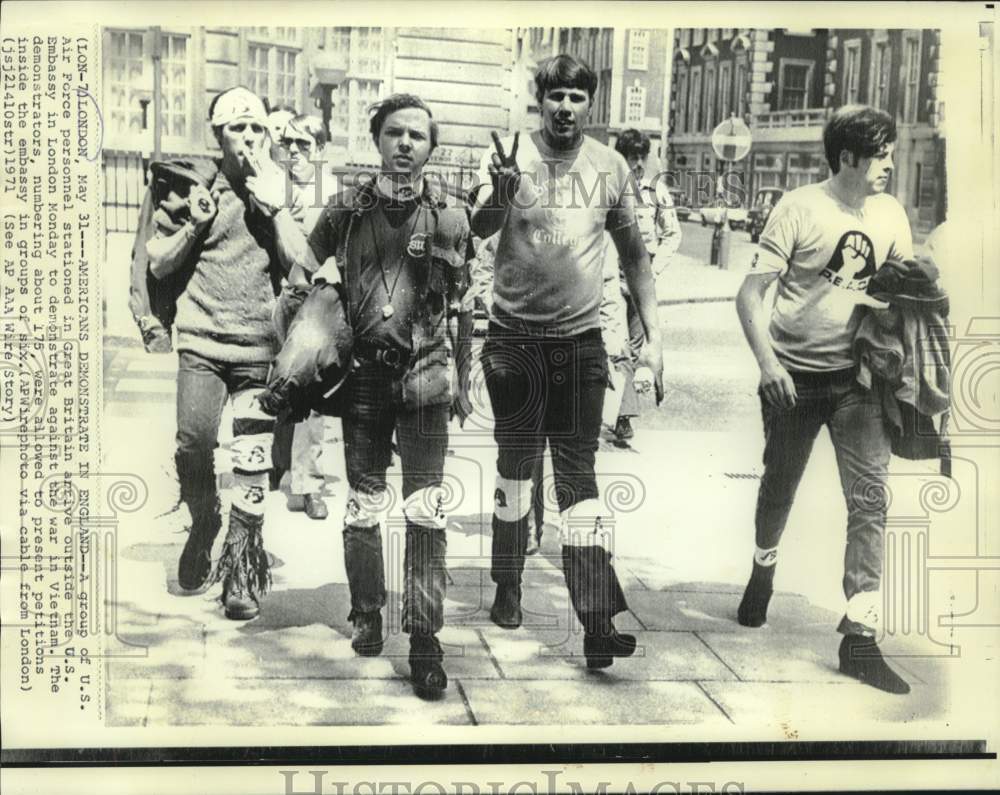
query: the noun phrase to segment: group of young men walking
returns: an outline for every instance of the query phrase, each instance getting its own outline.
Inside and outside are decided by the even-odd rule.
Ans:
[[[445,591],[446,491],[442,488],[450,417],[469,412],[472,317],[469,264],[476,239],[495,239],[489,327],[479,356],[493,413],[497,461],[492,520],[493,622],[509,630],[520,627],[523,571],[532,511],[532,474],[548,446],[558,504],[562,566],[571,603],[584,631],[583,650],[588,668],[604,668],[634,652],[637,638],[616,631],[613,618],[628,606],[614,568],[595,466],[609,373],[601,309],[609,247],[613,247],[628,296],[633,369],[647,368],[662,396],[663,345],[650,260],[650,235],[641,228],[644,191],[634,162],[583,133],[597,88],[597,75],[581,60],[562,54],[542,63],[535,77],[542,129],[495,140],[467,202],[453,197],[424,167],[437,144],[437,128],[428,105],[413,95],[392,95],[373,107],[369,132],[382,160],[379,172],[317,201],[302,150],[326,135],[303,117],[289,121],[294,183],[270,156],[265,104],[244,87],[227,90],[213,101],[209,119],[222,152],[210,184],[191,186],[183,223],[162,227],[146,245],[155,279],[184,277],[177,299],[177,470],[193,524],[179,563],[178,583],[190,591],[221,581],[227,618],[255,618],[271,579],[262,531],[276,419],[266,392],[279,343],[296,348],[296,360],[327,361],[331,348],[351,361],[333,401],[342,420],[348,488],[343,534],[355,652],[374,656],[382,651],[386,594],[382,541],[386,479],[395,437],[401,466],[405,543],[402,630],[410,635],[411,681],[420,696],[438,697],[448,685],[439,641]],[[819,425],[831,427],[849,513],[841,670],[884,689],[903,689],[874,647],[884,508],[859,507],[851,489],[858,476],[884,480],[888,453],[877,405],[850,377],[849,347],[865,281],[889,255],[910,256],[909,230],[901,209],[884,191],[894,136],[891,120],[879,111],[850,107],[833,116],[825,140],[833,175],[826,183],[791,192],[775,212],[738,301],[740,318],[761,368],[761,396],[767,444],[756,522],[757,550],[738,618],[747,627],[763,624],[772,587],[778,540]],[[214,568],[211,553],[221,522],[213,459],[225,399],[233,403],[233,494],[227,534]],[[774,312],[764,309],[763,294],[780,274]],[[330,343],[347,328],[349,352]],[[644,149],[641,137],[624,150]]]

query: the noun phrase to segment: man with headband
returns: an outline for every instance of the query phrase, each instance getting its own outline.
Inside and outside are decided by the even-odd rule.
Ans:
[[[158,234],[146,244],[153,275],[159,279],[178,272],[185,283],[176,303],[177,348],[179,353],[176,462],[182,497],[192,516],[192,527],[178,565],[178,583],[184,590],[199,590],[209,582],[222,581],[225,613],[229,619],[246,620],[259,615],[259,598],[270,583],[269,563],[261,541],[274,420],[260,410],[255,398],[264,386],[276,346],[272,310],[281,276],[306,240],[285,205],[285,175],[268,157],[267,114],[262,100],[244,87],[236,87],[217,96],[209,108],[210,122],[221,151],[218,172],[209,188],[195,186],[189,194],[190,220],[170,235]],[[225,399],[233,400],[233,493],[228,532],[218,567],[211,573],[211,549],[221,523],[213,457]]]

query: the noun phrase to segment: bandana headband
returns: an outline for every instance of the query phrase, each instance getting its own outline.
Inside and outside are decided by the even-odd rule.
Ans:
[[[237,87],[226,92],[220,96],[215,105],[210,122],[213,127],[223,126],[238,119],[245,118],[265,124],[267,115],[264,105],[261,99],[244,87]]]

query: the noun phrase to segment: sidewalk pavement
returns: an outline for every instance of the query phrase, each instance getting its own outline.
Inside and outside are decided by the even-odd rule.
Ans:
[[[744,435],[640,429],[629,448],[603,442],[597,465],[601,490],[614,513],[615,560],[631,609],[617,618],[618,629],[638,634],[638,654],[602,672],[587,672],[582,655],[582,634],[569,606],[562,575],[556,527],[548,523],[540,554],[528,559],[525,577],[525,625],[515,632],[498,629],[488,619],[494,590],[488,572],[495,449],[486,434],[454,428],[445,477],[455,496],[448,527],[448,592],[443,640],[450,683],[445,699],[429,704],[415,698],[408,683],[407,638],[399,632],[403,528],[398,509],[384,532],[389,595],[385,616],[389,636],[381,658],[359,658],[350,649],[349,605],[340,531],[347,482],[337,455],[326,486],[331,516],[322,523],[286,510],[284,492],[267,496],[265,546],[275,559],[274,584],[258,619],[244,624],[225,620],[219,606],[220,586],[189,596],[176,587],[176,565],[186,534],[167,512],[177,498],[176,483],[167,466],[172,452],[174,356],[149,356],[134,348],[107,349],[104,461],[105,471],[134,473],[149,486],[144,507],[123,519],[118,538],[118,655],[107,663],[106,707],[109,725],[357,725],[412,724],[657,725],[720,738],[750,731],[755,739],[828,738],[841,731],[850,736],[911,736],[915,723],[942,717],[949,697],[943,665],[911,658],[891,661],[914,688],[906,698],[883,694],[840,675],[836,668],[839,573],[844,530],[838,486],[824,474],[835,471],[831,450],[820,450],[824,479],[803,484],[811,495],[791,518],[810,533],[786,539],[769,625],[755,631],[738,626],[734,618],[752,549],[750,521],[759,473],[759,428]],[[225,418],[217,466],[224,486],[229,465]],[[817,560],[831,561],[825,586],[816,587]],[[399,466],[390,469],[390,487],[399,487]]]

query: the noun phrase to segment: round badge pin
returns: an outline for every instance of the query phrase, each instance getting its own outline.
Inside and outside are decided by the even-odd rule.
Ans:
[[[424,256],[426,252],[426,243],[427,237],[426,233],[415,233],[410,239],[407,247],[407,251],[410,256],[416,258],[420,258]]]

